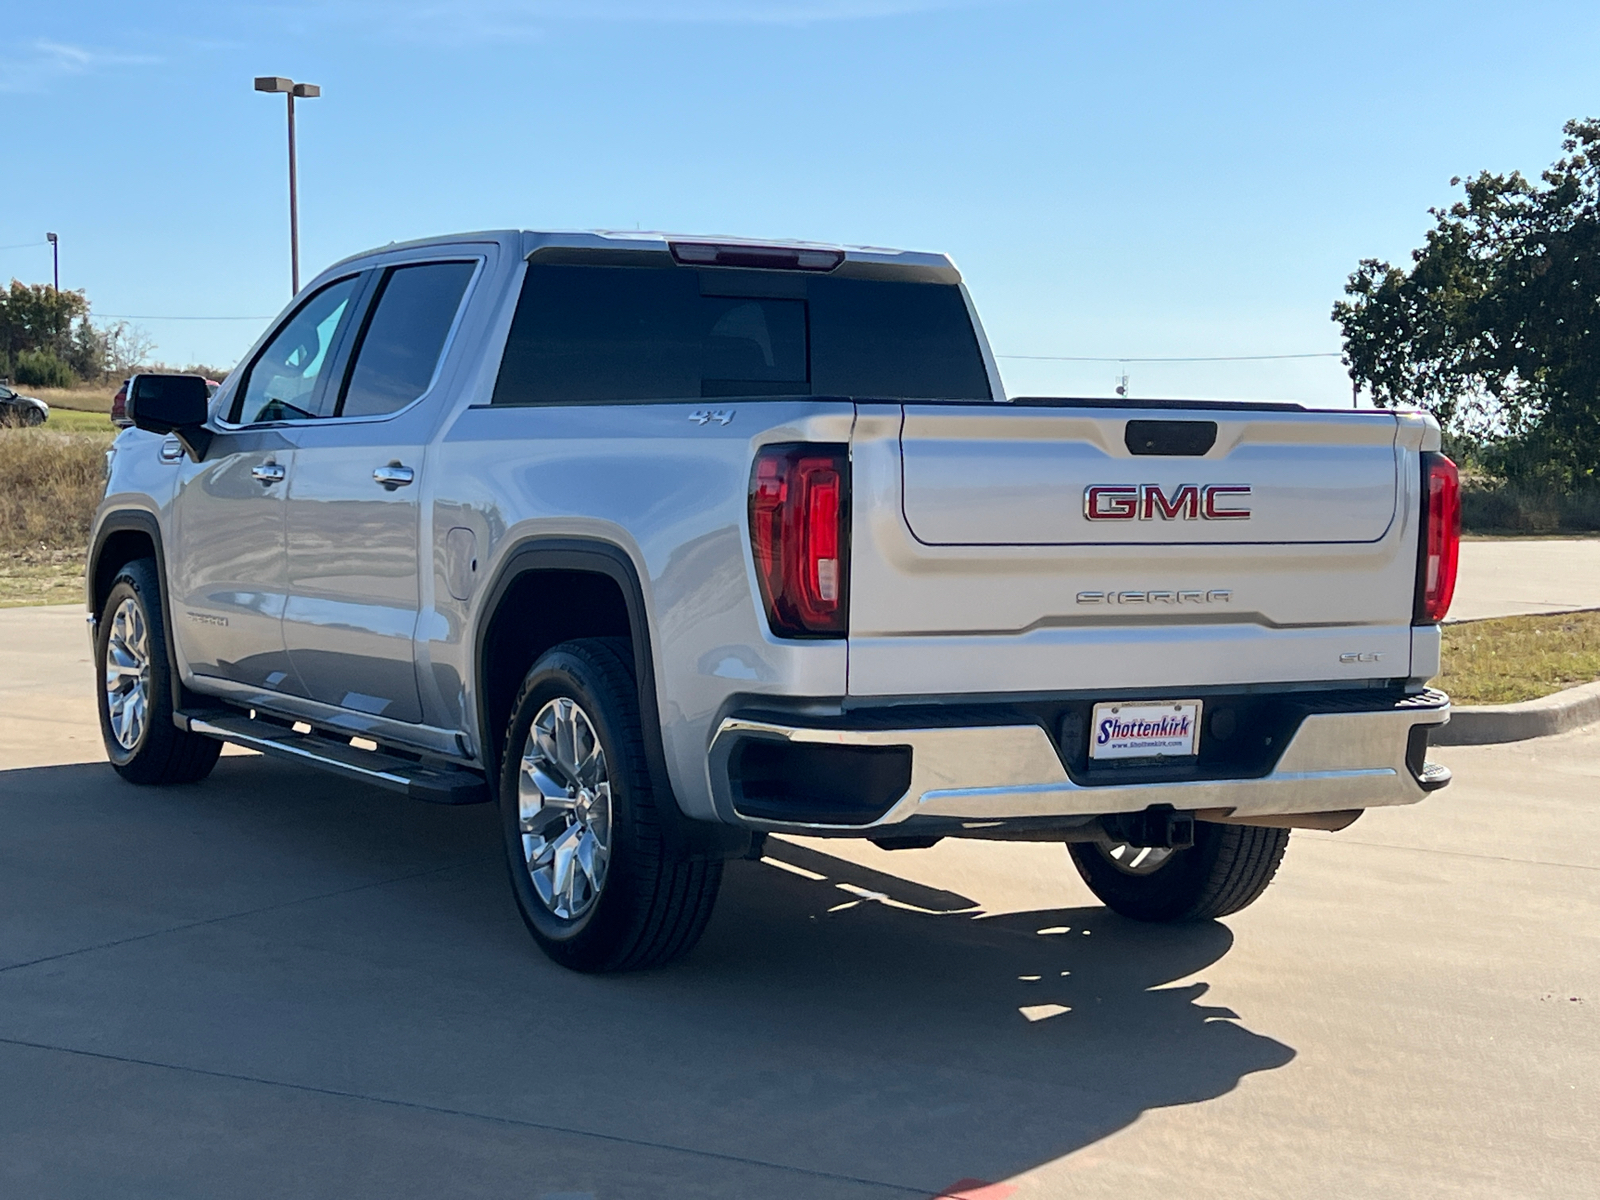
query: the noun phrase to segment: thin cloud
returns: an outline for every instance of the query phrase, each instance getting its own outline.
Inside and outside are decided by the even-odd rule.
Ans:
[[[42,39],[37,39],[13,58],[0,78],[0,92],[36,92],[48,90],[50,85],[64,78],[93,74],[107,68],[156,64],[161,60],[152,56],[111,51]]]
[[[831,22],[889,17],[945,9],[983,6],[984,0],[653,0],[589,0],[583,4],[562,0],[508,0],[493,7],[520,10],[530,16],[575,21],[700,22],[714,23],[791,24]]]
[[[482,0],[371,2],[318,5],[322,11],[359,10],[363,16],[422,17],[433,19],[449,16],[487,25],[516,25],[541,21],[580,22],[794,24],[849,21],[899,16],[941,10],[990,6],[1015,0],[582,0]]]
[[[262,9],[312,24],[356,25],[394,35],[458,42],[498,39],[530,40],[547,36],[551,26],[608,23],[650,24],[805,25],[881,19],[947,10],[997,6],[1018,0],[353,0],[351,0],[311,5],[298,2],[262,5]]]

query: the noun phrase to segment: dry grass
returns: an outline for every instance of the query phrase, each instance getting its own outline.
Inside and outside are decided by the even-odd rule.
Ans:
[[[1520,702],[1600,679],[1600,610],[1580,613],[1508,617],[1446,625],[1443,632],[1443,675],[1434,682],[1461,704],[1496,704]]]
[[[0,606],[69,602],[80,599],[87,537],[93,514],[104,492],[104,454],[111,441],[110,433],[31,429],[0,429]]]

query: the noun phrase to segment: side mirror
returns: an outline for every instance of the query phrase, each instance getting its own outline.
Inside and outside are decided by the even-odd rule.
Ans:
[[[202,461],[210,444],[213,433],[204,426],[209,414],[209,393],[204,379],[196,375],[173,375],[141,374],[133,377],[128,386],[125,415],[138,428],[152,433],[176,435],[193,462]]]

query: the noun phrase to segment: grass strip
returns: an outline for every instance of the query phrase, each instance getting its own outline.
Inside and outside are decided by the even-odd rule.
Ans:
[[[1562,689],[1600,679],[1600,611],[1561,614],[1516,616],[1447,624],[1443,630],[1443,674],[1433,683],[1450,694],[1454,703],[1476,705],[1515,703],[1548,695]]]
[[[61,408],[55,408],[51,410],[46,428],[53,431],[78,432],[94,432],[114,435],[118,431],[106,413],[85,411]]]
[[[0,555],[0,608],[37,605],[82,604],[84,599],[85,548],[79,547],[70,549],[29,548]]]

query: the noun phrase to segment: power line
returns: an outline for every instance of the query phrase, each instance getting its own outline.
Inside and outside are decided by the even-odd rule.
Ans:
[[[995,358],[1011,360],[1109,363],[1179,363],[1296,360],[1342,357],[1340,352],[1313,352],[1305,353],[1251,355],[1142,357],[1136,356],[1076,356],[1054,355],[999,354]],[[264,321],[272,318],[266,316],[165,315],[101,313],[96,315],[110,319],[168,321]],[[29,243],[25,246],[44,245],[48,243]],[[1,250],[21,247],[0,247]]]
[[[1077,356],[998,354],[996,358],[1014,360],[1113,363],[1175,363],[1243,361],[1296,360],[1334,357],[1341,357],[1341,352],[1314,352],[1309,353],[1213,356],[1161,357],[1113,356]],[[101,313],[97,316],[113,319],[182,321],[262,321],[272,319],[267,316],[192,316]]]
[[[1116,363],[1173,363],[1284,360],[1341,357],[1340,352],[1316,352],[1313,353],[1215,356],[1169,357],[1106,357],[999,354],[996,358],[1016,360],[1079,362]]]
[[[22,248],[31,248],[49,245],[51,243],[47,242],[14,244],[6,246],[0,246],[0,250],[6,250]]]

